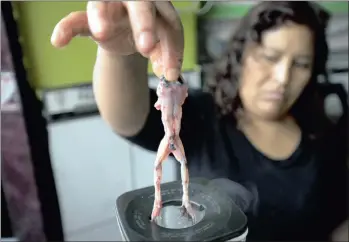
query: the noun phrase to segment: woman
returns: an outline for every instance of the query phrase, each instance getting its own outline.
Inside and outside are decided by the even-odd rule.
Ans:
[[[198,91],[190,93],[183,107],[183,115],[181,137],[184,144],[191,176],[211,178],[224,177],[236,182],[254,184],[259,194],[258,213],[249,217],[250,240],[326,240],[336,226],[346,218],[345,162],[333,156],[332,149],[321,149],[322,145],[330,126],[317,104],[318,77],[326,77],[326,65],[328,50],[325,35],[325,29],[328,15],[308,2],[262,2],[251,9],[241,22],[217,71],[215,82],[210,84],[211,94]],[[152,108],[157,98],[154,90],[149,91],[147,83],[147,57],[152,61],[154,72],[159,76],[163,74],[169,80],[176,80],[180,71],[183,49],[183,32],[181,23],[172,5],[168,2],[141,2],[88,3],[87,12],[75,12],[60,21],[53,32],[52,43],[58,47],[65,46],[75,35],[89,35],[99,44],[94,74],[94,88],[96,99],[101,115],[119,135],[149,150],[156,151],[163,134],[160,112]]]

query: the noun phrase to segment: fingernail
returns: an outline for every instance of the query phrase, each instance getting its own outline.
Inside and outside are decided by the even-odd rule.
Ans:
[[[65,36],[65,32],[63,30],[57,31],[59,30],[55,30],[51,37],[51,44],[52,42],[55,46],[55,47],[59,48],[63,48],[65,46],[60,46],[61,43]]]
[[[151,32],[145,31],[147,32],[141,32],[139,36],[138,37],[138,45],[140,48],[145,49],[149,48],[149,46],[153,44],[154,40],[153,35],[152,36]]]
[[[91,13],[91,19],[95,20],[93,21],[89,21],[89,23],[91,27],[92,32],[95,34],[99,34],[102,30],[102,24],[100,18],[101,20],[100,11],[99,13],[98,9],[94,8],[92,12]],[[98,20],[100,21],[97,21]]]
[[[158,68],[160,65],[159,61],[157,60],[153,61],[152,60],[152,65],[154,68]]]
[[[52,34],[50,39],[51,43],[54,43],[55,42],[57,38],[57,34],[55,30],[53,33],[54,34]]]
[[[178,69],[174,68],[172,68],[166,71],[166,76],[165,74],[166,79],[170,81],[174,81],[177,80],[177,79],[179,75],[180,74]]]
[[[155,75],[156,74],[158,76],[163,75],[163,66],[158,62],[156,62],[152,64],[152,68]]]
[[[100,22],[92,22],[91,26],[92,30],[95,34],[98,34],[102,32],[102,27]]]

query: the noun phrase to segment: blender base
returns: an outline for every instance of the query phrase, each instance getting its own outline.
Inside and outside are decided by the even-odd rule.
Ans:
[[[172,182],[161,184],[161,190],[163,205],[161,215],[154,221],[150,221],[150,216],[152,211],[154,199],[154,187],[152,186],[128,192],[118,197],[116,204],[117,219],[121,233],[125,241],[245,241],[248,232],[247,223],[247,217],[230,198],[225,192],[221,191],[215,187],[208,185],[209,180],[200,178],[196,179],[191,179],[189,186],[189,193],[192,204],[196,214],[196,223],[194,223],[188,218],[184,216],[180,216],[179,209],[181,204],[182,192],[182,186],[181,181]]]

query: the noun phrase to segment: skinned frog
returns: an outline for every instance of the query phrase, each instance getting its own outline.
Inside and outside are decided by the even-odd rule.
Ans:
[[[190,203],[188,187],[189,185],[189,174],[187,166],[187,162],[183,145],[179,135],[181,127],[182,111],[182,106],[188,95],[188,87],[181,77],[176,81],[168,81],[164,78],[161,78],[157,88],[157,93],[158,99],[154,106],[156,109],[161,111],[162,122],[164,127],[165,134],[159,145],[154,168],[154,176],[155,196],[153,209],[151,217],[151,221],[160,215],[162,205],[161,190],[160,186],[162,177],[162,162],[172,153],[176,159],[181,165],[181,176],[183,193],[182,200],[182,204],[181,208],[184,214],[186,214],[194,220],[194,214]]]

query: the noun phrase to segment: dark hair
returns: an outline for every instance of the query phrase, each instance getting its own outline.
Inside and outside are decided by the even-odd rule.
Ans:
[[[294,105],[292,106],[290,111],[300,125],[302,129],[311,132],[316,132],[312,120],[319,123],[321,121],[315,119],[319,116],[325,117],[323,109],[323,105],[319,104],[317,93],[318,78],[322,77],[326,83],[327,79],[326,65],[328,57],[328,47],[326,39],[326,28],[330,15],[318,5],[314,3],[305,1],[274,1],[272,2],[262,2],[251,8],[251,10],[243,17],[228,44],[227,52],[219,62],[221,67],[216,70],[215,77],[213,83],[208,83],[208,89],[214,96],[221,115],[226,116],[235,115],[238,110],[242,107],[241,101],[238,95],[237,89],[243,58],[243,53],[248,43],[260,43],[263,32],[283,25],[286,21],[290,21],[307,26],[312,31],[314,38],[314,64],[310,81]]]

